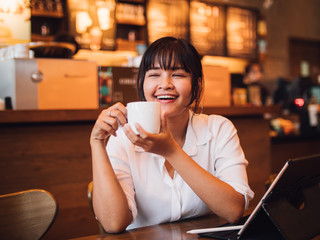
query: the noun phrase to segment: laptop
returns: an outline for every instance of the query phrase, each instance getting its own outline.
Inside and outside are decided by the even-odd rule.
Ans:
[[[249,217],[242,219],[244,225],[236,225],[228,224],[212,229],[191,230],[189,233],[197,233],[203,237],[226,240],[244,239],[267,240],[274,239],[303,240],[312,238],[320,234],[320,154],[319,154],[288,160],[279,173]],[[223,230],[225,229],[238,229],[236,230]]]

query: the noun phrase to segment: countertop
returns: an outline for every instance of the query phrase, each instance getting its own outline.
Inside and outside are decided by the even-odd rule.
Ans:
[[[0,123],[27,123],[50,122],[66,122],[89,121],[95,121],[102,109],[83,109],[79,110],[8,110],[0,111]],[[215,114],[222,115],[226,117],[258,116],[262,116],[269,113],[280,113],[281,109],[280,106],[266,106],[258,107],[245,106],[241,107],[206,107],[203,109],[203,113],[210,114]]]

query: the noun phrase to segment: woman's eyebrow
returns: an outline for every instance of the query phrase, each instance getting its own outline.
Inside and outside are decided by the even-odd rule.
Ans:
[[[185,69],[183,67],[179,66],[172,66],[174,67],[170,67],[169,66],[168,71],[169,69],[174,71],[179,70],[184,70],[185,72]],[[152,66],[148,68],[147,71],[152,70],[158,70],[163,69],[163,68],[159,66],[153,67],[155,66]]]

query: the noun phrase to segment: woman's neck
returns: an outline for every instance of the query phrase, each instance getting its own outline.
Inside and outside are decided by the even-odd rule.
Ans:
[[[182,147],[183,147],[185,140],[186,132],[189,119],[189,110],[187,110],[177,117],[167,118],[168,129],[169,128],[173,137],[178,144]]]

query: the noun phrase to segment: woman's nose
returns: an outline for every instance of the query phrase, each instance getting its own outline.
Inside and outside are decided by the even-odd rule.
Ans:
[[[173,88],[173,85],[171,77],[166,75],[167,76],[163,76],[161,79],[161,83],[160,81],[159,87],[164,89]]]

